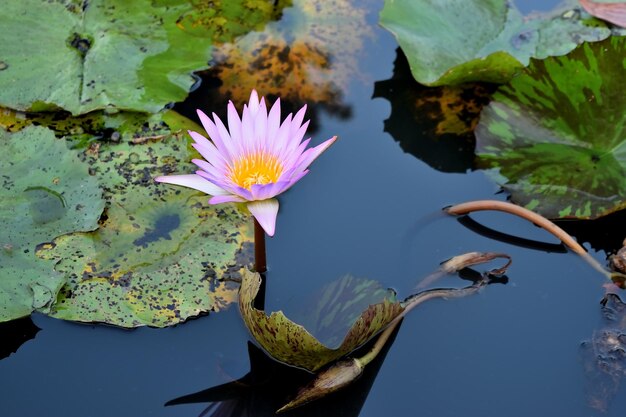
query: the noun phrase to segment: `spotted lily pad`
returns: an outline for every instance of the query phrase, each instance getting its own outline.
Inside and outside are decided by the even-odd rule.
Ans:
[[[77,152],[69,150],[64,141],[56,139],[51,130],[41,127],[29,127],[20,132],[11,134],[0,130],[0,233],[0,321],[6,321],[28,315],[34,310],[47,311],[56,299],[57,293],[64,282],[64,277],[53,270],[54,264],[37,258],[35,254],[36,248],[60,235],[73,232],[95,230],[105,204],[97,179],[89,175],[87,165],[79,160]]]
[[[597,41],[607,38],[612,33],[602,22],[589,18],[578,10],[560,11],[540,16],[524,17],[508,0],[386,0],[380,16],[380,24],[393,33],[409,60],[413,75],[418,82],[428,85],[458,84],[471,81],[507,82],[528,63],[530,58],[542,58],[566,54],[583,41]]]
[[[56,260],[56,271],[67,277],[68,282],[61,290],[51,315],[58,318],[89,322],[103,322],[125,327],[148,325],[158,327],[168,326],[209,311],[218,311],[236,300],[238,286],[225,279],[238,277],[239,269],[249,263],[249,251],[252,246],[250,215],[235,205],[208,206],[206,195],[190,190],[163,186],[154,182],[153,177],[191,168],[185,166],[192,157],[185,135],[170,135],[136,144],[124,142],[118,144],[106,143],[85,153],[85,158],[93,173],[103,184],[108,205],[99,230],[91,233],[70,234],[60,237],[38,251],[39,257]]]
[[[312,335],[305,327],[290,320],[280,311],[271,313],[268,317],[264,312],[254,308],[253,303],[260,286],[260,275],[246,270],[243,274],[243,280],[240,293],[239,307],[244,321],[255,340],[272,356],[279,361],[314,372],[354,350],[369,340],[382,330],[405,309],[397,300],[392,290],[382,290],[374,281],[358,279],[347,276],[325,288],[317,308],[310,310],[315,318],[324,337],[331,345],[324,344]],[[338,337],[338,332],[347,322],[347,332]]]
[[[42,110],[57,107],[79,114],[108,107],[151,112],[159,111],[168,103],[182,100],[195,82],[191,72],[207,68],[213,40],[227,41],[250,30],[259,29],[269,20],[280,14],[280,8],[264,0],[236,0],[205,2],[186,0],[92,0],[88,1],[68,0],[43,1],[39,0],[4,0],[0,19],[3,35],[0,41],[0,105],[20,110]]]
[[[492,168],[491,172],[505,189],[510,192],[512,201],[551,218],[597,218],[626,207],[626,98],[622,83],[626,75],[626,37],[613,37],[603,42],[585,44],[566,56],[533,61],[528,72],[497,91],[490,105],[484,109],[476,131],[478,163],[482,168]]]

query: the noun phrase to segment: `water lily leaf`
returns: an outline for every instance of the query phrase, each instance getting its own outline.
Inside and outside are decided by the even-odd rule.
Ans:
[[[233,205],[208,206],[206,196],[192,190],[161,186],[153,181],[154,177],[183,169],[192,156],[185,135],[171,135],[164,138],[153,139],[139,145],[127,142],[117,144],[107,143],[84,153],[94,176],[102,182],[108,202],[105,219],[101,223],[100,229],[92,233],[69,234],[56,239],[49,246],[37,251],[40,257],[57,261],[56,270],[67,277],[68,283],[62,288],[51,315],[58,318],[89,322],[103,322],[125,327],[148,326],[162,327],[178,323],[203,313],[222,309],[237,299],[237,286],[225,279],[238,277],[240,267],[248,264],[252,238],[252,228],[248,213]]]
[[[206,3],[189,0],[92,0],[88,2],[73,0],[48,1],[32,0],[5,0],[0,18],[3,35],[0,45],[0,105],[19,110],[37,111],[60,107],[76,115],[108,107],[150,112],[160,111],[167,103],[183,100],[195,81],[191,73],[208,67],[211,46],[214,40],[226,41],[254,29],[262,28],[263,24],[280,13],[280,9],[263,0],[231,0]]]
[[[45,126],[52,130],[57,137],[66,139],[74,148],[83,148],[96,141],[117,143],[121,141],[129,141],[135,144],[139,144],[148,141],[163,138],[172,134],[178,134],[191,130],[197,131],[203,129],[194,122],[184,117],[172,110],[168,110],[153,114],[134,112],[114,112],[96,111],[74,117],[68,112],[50,112],[28,113],[0,107],[0,127],[10,132],[17,132],[30,125]]]
[[[626,37],[613,37],[603,42],[585,44],[566,56],[533,61],[528,72],[497,91],[491,104],[484,109],[476,131],[478,163],[482,168],[494,168],[491,172],[505,189],[510,192],[512,201],[551,218],[597,218],[626,207],[626,97],[623,93],[623,80],[626,75]]]
[[[363,39],[369,35],[371,30],[365,19],[367,10],[362,1],[350,0],[293,0],[293,7],[286,9],[284,18],[279,22],[268,23],[264,31],[249,33],[233,43],[217,46],[214,55],[216,75],[221,81],[220,92],[230,97],[237,103],[247,102],[251,90],[256,89],[263,95],[274,95],[295,103],[327,103],[331,106],[340,106],[342,92],[358,72],[357,57],[363,46]]]
[[[409,60],[413,75],[418,82],[428,85],[443,85],[477,81],[496,82],[507,82],[528,63],[531,57],[540,58],[566,54],[584,41],[597,41],[607,38],[612,33],[604,24],[594,19],[588,19],[578,11],[560,11],[545,15],[540,15],[525,18],[508,0],[441,0],[437,1],[415,0],[386,0],[380,16],[380,24],[394,34]]]
[[[600,1],[598,2],[590,0],[579,0],[584,9],[590,14],[594,16],[612,23],[618,26],[626,28],[626,2],[620,1]]]
[[[319,307],[313,311],[318,323],[326,330],[337,323],[350,323],[349,329],[342,338],[338,338],[335,332],[325,339],[337,343],[329,346],[316,339],[305,327],[290,320],[281,311],[273,312],[268,316],[264,312],[254,308],[253,303],[260,286],[260,275],[246,270],[243,274],[243,280],[239,297],[239,307],[244,321],[255,340],[272,356],[279,361],[314,372],[325,365],[342,357],[364,344],[384,328],[405,309],[395,298],[395,293],[390,290],[381,290],[373,281],[356,279],[352,277],[345,277],[325,288]],[[360,314],[354,314],[358,309]]]
[[[393,76],[389,79],[375,82],[373,97],[387,98],[391,105],[391,112],[384,124],[385,131],[389,133],[405,152],[409,153],[441,172],[464,172],[473,169],[475,140],[474,131],[481,109],[488,103],[495,88],[493,84],[468,84],[461,86],[426,87],[416,82],[413,78],[406,58],[398,48],[398,54],[394,64]]]
[[[89,175],[87,165],[79,160],[77,152],[69,150],[64,141],[56,139],[52,131],[42,127],[29,127],[20,132],[11,134],[0,130],[0,245],[0,322],[25,316],[36,310],[46,311],[55,300],[58,291],[65,279],[53,270],[53,263],[43,261],[35,256],[36,248],[60,235],[78,231],[89,231],[97,228],[99,219],[104,207],[104,201],[97,179]]]

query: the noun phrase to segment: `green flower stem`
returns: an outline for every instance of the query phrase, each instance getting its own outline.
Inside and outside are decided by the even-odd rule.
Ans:
[[[414,295],[407,299],[405,310],[387,327],[383,330],[372,348],[364,356],[355,359],[363,367],[370,363],[380,352],[385,345],[397,326],[399,325],[405,315],[420,304],[431,299],[442,298],[458,298],[473,294],[479,290],[487,281],[482,281],[477,284],[465,288],[457,289],[436,289],[424,291]]]
[[[574,252],[578,254],[595,269],[600,272],[608,278],[614,280],[624,280],[613,273],[609,272],[592,257],[587,252],[578,242],[565,231],[551,221],[544,217],[523,207],[511,203],[494,200],[478,200],[450,206],[444,209],[445,212],[452,215],[465,215],[477,211],[494,210],[509,213],[527,220],[542,228],[556,237],[564,244]]]

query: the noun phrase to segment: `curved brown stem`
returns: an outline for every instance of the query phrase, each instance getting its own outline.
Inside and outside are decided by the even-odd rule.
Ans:
[[[564,244],[574,252],[578,254],[595,269],[602,273],[610,279],[613,279],[612,274],[601,265],[592,257],[587,252],[577,241],[561,228],[546,218],[538,214],[520,206],[511,203],[494,200],[478,200],[445,207],[444,211],[452,215],[464,215],[478,211],[492,210],[504,212],[518,216],[531,222],[542,228],[556,237]]]

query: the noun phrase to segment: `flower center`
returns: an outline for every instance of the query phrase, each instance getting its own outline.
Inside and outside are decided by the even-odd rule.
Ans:
[[[235,161],[231,167],[229,177],[236,185],[250,190],[253,184],[266,184],[276,182],[282,173],[283,167],[277,157],[266,152],[258,151],[258,152],[245,155]]]

